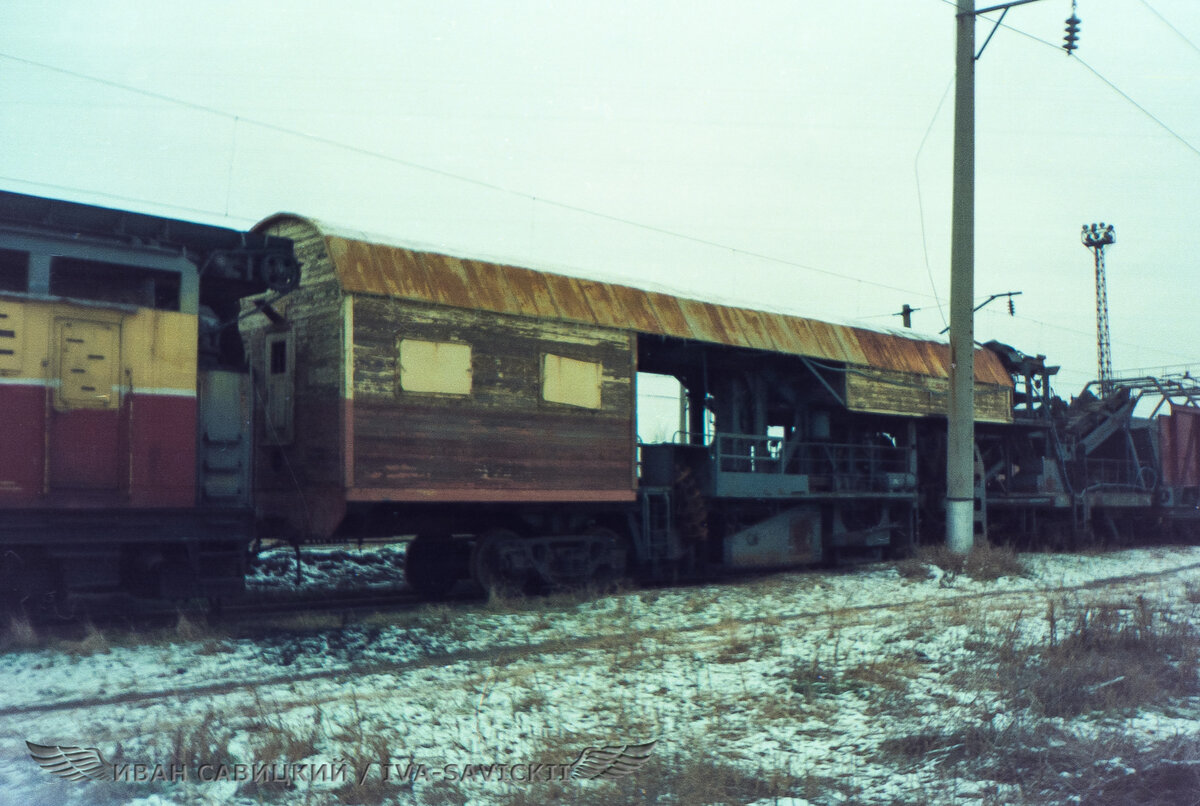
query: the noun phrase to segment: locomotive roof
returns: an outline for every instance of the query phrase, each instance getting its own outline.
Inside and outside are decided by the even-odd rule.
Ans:
[[[949,375],[950,352],[945,342],[796,316],[706,302],[654,291],[447,254],[428,247],[394,245],[374,236],[340,230],[300,216],[282,213],[261,221],[254,229],[260,233],[288,223],[303,223],[323,240],[338,281],[345,292],[409,299],[456,307],[598,325],[612,328],[797,355],[847,364],[945,378]],[[988,349],[975,350],[975,375],[978,382],[1011,387],[1012,380],[997,356]]]
[[[55,230],[77,236],[84,235],[117,239],[168,248],[181,247],[203,252],[221,249],[226,250],[250,247],[285,249],[286,242],[229,228],[154,215],[0,190],[0,221],[11,226]]]

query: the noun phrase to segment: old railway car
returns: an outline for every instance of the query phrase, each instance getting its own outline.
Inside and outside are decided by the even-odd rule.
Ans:
[[[0,490],[0,605],[54,601],[64,592],[121,590],[151,596],[221,596],[240,589],[251,539],[272,534],[295,540],[413,534],[406,574],[417,589],[435,596],[467,577],[486,587],[529,588],[607,578],[631,570],[654,580],[727,569],[809,564],[848,554],[870,556],[942,533],[948,348],[930,340],[715,304],[386,243],[282,213],[246,232],[0,192]],[[1050,392],[1054,366],[994,342],[976,354],[976,522],[979,533],[1061,547],[1094,536],[1200,532],[1200,383],[1190,376],[1124,379],[1065,403]],[[659,444],[638,443],[638,382],[648,374],[673,377],[680,392],[679,434]],[[1134,416],[1140,401],[1159,398],[1150,418]]]
[[[67,592],[122,590],[150,596],[221,596],[240,589],[254,523],[250,475],[250,390],[235,322],[239,298],[275,287],[284,292],[295,282],[297,270],[289,242],[267,236],[0,191],[0,410],[5,416],[0,441],[0,605],[29,607]]]
[[[293,240],[303,269],[299,287],[274,307],[274,320],[252,316],[243,324],[251,363],[261,381],[256,477],[260,512],[275,533],[308,537],[414,534],[406,572],[416,588],[437,594],[468,575],[486,586],[543,584],[607,576],[629,565],[660,579],[706,567],[755,567],[819,561],[841,552],[871,553],[912,540],[921,500],[941,500],[948,348],[933,341],[722,305],[385,243],[283,213],[261,222],[256,233]],[[663,445],[638,445],[636,428],[637,374],[671,375],[683,386],[686,412],[681,437]],[[995,352],[980,349],[976,359],[977,420],[1002,426],[1012,422],[1012,378]]]

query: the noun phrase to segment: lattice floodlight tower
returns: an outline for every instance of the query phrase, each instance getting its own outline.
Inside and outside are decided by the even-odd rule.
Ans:
[[[1098,374],[1102,395],[1107,396],[1113,389],[1113,372],[1112,368],[1104,255],[1104,248],[1115,243],[1114,226],[1102,223],[1083,226],[1081,236],[1083,245],[1093,251],[1095,263]]]

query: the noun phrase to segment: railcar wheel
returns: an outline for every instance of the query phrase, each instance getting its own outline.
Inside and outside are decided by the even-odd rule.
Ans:
[[[478,536],[471,552],[470,561],[470,575],[489,597],[495,594],[503,595],[522,591],[527,581],[523,575],[516,574],[506,566],[503,549],[504,544],[519,539],[519,535],[510,529],[496,528],[485,531]]]
[[[16,611],[27,594],[27,578],[25,572],[24,564],[19,556],[13,551],[7,550],[0,553],[0,612],[7,611]]]
[[[15,613],[23,611],[27,614],[44,614],[52,612],[65,598],[61,577],[58,569],[52,560],[37,553],[22,553],[9,550],[0,553],[0,611],[8,610]]]
[[[422,597],[434,599],[446,596],[462,576],[462,552],[459,544],[448,535],[421,534],[409,544],[405,557],[405,581]]]
[[[591,583],[601,590],[607,592],[616,588],[629,577],[629,571],[633,564],[633,549],[630,541],[612,529],[594,524],[585,530],[585,534],[603,541],[592,544],[595,565]]]

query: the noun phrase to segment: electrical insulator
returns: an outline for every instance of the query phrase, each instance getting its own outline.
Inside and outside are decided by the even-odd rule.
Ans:
[[[1010,316],[1011,317],[1015,316],[1015,306],[1012,298],[1010,297],[1008,300],[1008,308]]]
[[[1078,47],[1075,43],[1079,40],[1079,28],[1081,21],[1074,13],[1066,21],[1066,34],[1064,37],[1064,45],[1062,46],[1069,54]]]

